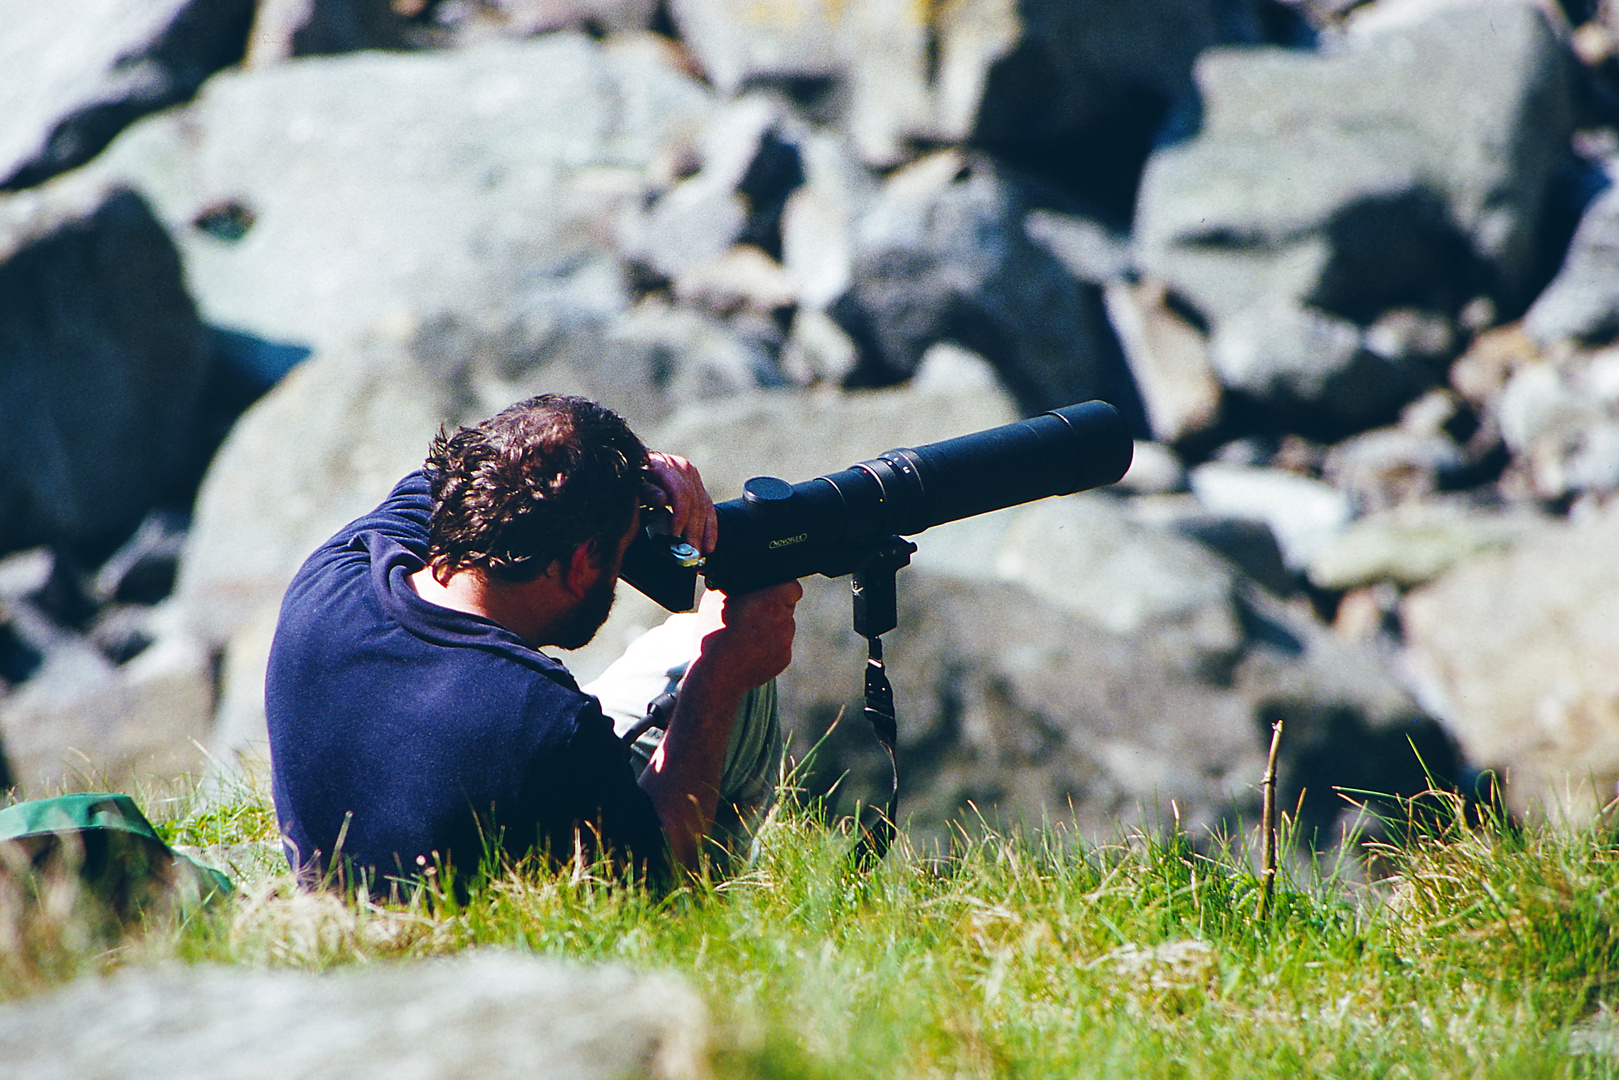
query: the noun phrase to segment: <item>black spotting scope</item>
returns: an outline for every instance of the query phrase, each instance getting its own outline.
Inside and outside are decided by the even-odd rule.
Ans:
[[[672,612],[693,608],[699,570],[710,588],[737,594],[819,573],[832,578],[857,572],[894,537],[913,535],[940,524],[1052,496],[1069,494],[1113,483],[1122,477],[1132,460],[1132,442],[1122,418],[1110,403],[1091,401],[1058,409],[1026,420],[914,448],[894,449],[844,470],[794,484],[768,476],[748,480],[741,498],[717,504],[718,539],[714,552],[700,559],[695,550],[658,530],[660,522],[647,523],[626,552],[621,578]]]

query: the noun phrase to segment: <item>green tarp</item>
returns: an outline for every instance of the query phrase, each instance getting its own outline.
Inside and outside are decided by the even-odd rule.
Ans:
[[[234,888],[226,875],[168,847],[130,797],[112,793],[85,793],[19,803],[0,810],[0,874],[18,876],[58,874],[75,876],[122,919],[133,918],[157,904],[187,909],[230,895]]]

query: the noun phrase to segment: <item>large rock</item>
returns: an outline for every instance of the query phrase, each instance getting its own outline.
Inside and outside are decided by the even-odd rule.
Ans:
[[[1104,2],[983,0],[975,3],[937,6],[932,10],[939,57],[934,81],[936,133],[946,139],[966,139],[986,145],[1024,145],[1073,135],[1116,123],[1119,116],[1148,119],[1152,104],[1165,105],[1190,91],[1192,65],[1201,50],[1220,42],[1259,40],[1261,33],[1250,4],[1173,0],[1122,7]]]
[[[783,106],[768,97],[751,96],[722,108],[702,136],[699,169],[638,213],[627,214],[619,230],[624,253],[657,275],[674,279],[678,292],[683,274],[717,258],[734,243],[745,243],[776,258],[782,251],[781,220],[784,203],[805,178],[801,147],[809,135],[803,124],[793,122]]]
[[[1536,7],[1513,0],[1441,6],[1421,17],[1351,35],[1340,49],[1316,53],[1267,48],[1209,50],[1196,65],[1200,108],[1195,129],[1153,153],[1143,179],[1136,219],[1139,260],[1216,327],[1257,308],[1308,305],[1365,326],[1390,307],[1453,312],[1480,287],[1511,304],[1523,303],[1537,284],[1543,212],[1552,178],[1566,154],[1572,122],[1568,52]],[[1344,347],[1333,354],[1357,363],[1358,350]]]
[[[965,392],[901,388],[843,393],[770,393],[747,400],[676,412],[650,436],[651,444],[688,457],[701,469],[706,485],[718,500],[740,497],[744,481],[758,475],[776,476],[794,483],[828,472],[839,470],[897,447],[911,447],[1013,422],[1019,417],[1005,392],[973,388]]]
[[[906,157],[902,145],[910,132],[931,128],[933,107],[926,71],[927,9],[897,0],[883,0],[855,5],[840,5],[818,0],[773,0],[765,4],[747,4],[729,0],[673,0],[669,9],[682,38],[712,82],[729,95],[750,84],[769,83],[805,86],[842,84],[849,98],[846,122],[863,157],[876,164],[894,165]]]
[[[673,0],[671,10],[681,35],[716,85],[729,94],[748,84],[842,82],[848,89],[847,125],[863,155],[874,164],[892,165],[903,159],[909,142],[977,142],[984,145],[1045,146],[1102,127],[1149,128],[1161,106],[1187,89],[1192,62],[1200,50],[1216,42],[1258,39],[1250,5],[1178,0],[1121,6],[1088,0],[977,0],[967,3],[926,5],[894,0],[847,4],[824,0]]]
[[[685,983],[673,977],[637,975],[621,968],[578,968],[515,954],[482,951],[453,959],[379,965],[329,973],[222,968],[129,968],[111,978],[81,980],[56,992],[0,1007],[0,1051],[14,1080],[53,1080],[89,1076],[128,1080],[159,1074],[179,1080],[244,1080],[268,1076],[297,1076],[315,1080],[408,1076],[432,1080],[475,1075],[490,1080],[560,1076],[591,1080],[700,1080],[711,1075],[709,1021],[704,1004]]]
[[[1290,596],[1297,587],[1296,577],[1286,567],[1276,535],[1264,520],[1242,515],[1236,515],[1207,507],[1193,493],[1169,492],[1135,497],[1124,504],[1130,520],[1151,530],[1166,531],[1194,540],[1230,561],[1250,579],[1278,597]],[[1128,472],[1117,488],[1123,489],[1130,476]],[[1138,444],[1138,452],[1155,444]]]
[[[1525,314],[1524,329],[1542,344],[1549,345],[1566,340],[1607,342],[1619,333],[1619,188],[1611,189],[1592,203],[1583,215],[1563,264],[1556,277]]]
[[[1024,223],[1031,206],[1018,181],[988,159],[942,151],[892,176],[856,228],[852,285],[832,310],[863,348],[863,364],[854,377],[866,383],[892,383],[912,374],[926,350],[941,339],[959,343],[991,361],[1024,410],[1032,413],[1092,398],[1110,400],[1129,411],[1135,395],[1096,287],[1077,279],[1052,252],[1029,237]]]
[[[998,579],[1015,582],[1059,608],[1117,635],[1138,637],[1150,647],[1152,664],[1168,678],[1192,676],[1218,683],[1228,678],[1246,640],[1239,609],[1238,573],[1207,547],[1168,532],[1146,528],[1120,511],[1116,501],[1101,497],[1074,497],[1040,502],[1005,517],[1011,519],[989,567]]]
[[[1078,278],[1099,285],[1137,281],[1139,277],[1127,234],[1115,224],[1098,217],[1094,208],[1089,212],[1042,207],[1031,211],[1025,220],[1025,229],[1032,240],[1049,250]],[[1147,288],[1156,290],[1158,283],[1146,282]]]
[[[847,290],[852,276],[854,227],[875,194],[877,185],[865,169],[857,163],[842,141],[824,133],[810,132],[800,143],[804,182],[790,194],[783,208],[781,220],[782,261],[802,304],[823,311]]]
[[[708,92],[673,68],[664,48],[648,37],[603,47],[580,35],[562,34],[529,41],[495,42],[456,51],[314,58],[215,78],[192,106],[143,121],[115,143],[93,168],[131,183],[147,195],[182,248],[190,287],[207,322],[263,339],[320,348],[338,344],[399,313],[513,316],[536,335],[555,322],[557,306],[604,314],[620,311],[628,301],[612,249],[612,223],[621,205],[641,197],[652,162],[696,138],[712,108]]]
[[[1324,482],[1281,469],[1256,467],[1218,461],[1204,464],[1191,471],[1191,488],[1205,506],[1227,516],[1266,522],[1275,536],[1285,563],[1294,570],[1302,570],[1319,550],[1340,533],[1352,518],[1353,508],[1348,498]]]
[[[724,317],[745,316],[756,324],[778,322],[796,308],[813,309],[817,316],[846,291],[851,277],[853,224],[877,185],[838,138],[798,120],[782,99],[751,93],[719,110],[681,170],[690,174],[622,216],[618,230],[621,252],[633,263],[643,288],[668,282],[676,299]]]
[[[548,357],[577,372],[582,392],[619,412],[639,431],[649,431],[681,405],[747,395],[761,387],[780,387],[783,381],[776,364],[776,342],[753,337],[701,311],[649,298],[601,330],[599,345],[584,334],[558,337]]]
[[[219,667],[219,696],[209,742],[210,780],[233,780],[240,777],[267,777],[270,754],[264,689],[269,657],[279,613],[279,603],[266,602],[243,627],[237,629],[224,648]]]
[[[0,551],[37,543],[96,547],[115,542],[137,525],[152,505],[166,498],[184,498],[206,451],[202,428],[203,393],[213,362],[213,345],[186,290],[178,253],[146,202],[128,189],[76,184],[48,198],[30,192],[0,199]]]
[[[26,188],[90,160],[124,128],[143,115],[189,98],[209,75],[242,59],[254,10],[253,0],[35,0],[7,0],[0,4],[0,22],[7,30],[0,38],[0,112],[7,120],[0,132],[0,190]]]
[[[1512,548],[1470,558],[1430,585],[1407,596],[1400,614],[1415,668],[1428,680],[1429,698],[1472,762],[1503,772],[1510,806],[1518,812],[1577,824],[1613,801],[1619,781],[1619,576],[1612,556],[1619,539],[1619,511],[1612,509],[1584,524],[1549,527]]]
[[[1337,2],[1342,22],[1341,29],[1352,35],[1361,35],[1405,27],[1423,22],[1435,13],[1451,8],[1493,3],[1499,0],[1380,0],[1376,3],[1366,3],[1359,0],[1322,0],[1326,3]],[[1559,0],[1516,0],[1536,9],[1560,39],[1567,40],[1571,37],[1570,13]]]

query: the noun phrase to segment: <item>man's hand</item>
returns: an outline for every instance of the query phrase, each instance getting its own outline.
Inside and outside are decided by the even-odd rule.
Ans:
[[[796,625],[794,615],[796,605],[803,595],[801,583],[793,581],[760,590],[734,596],[711,590],[704,593],[698,608],[698,622],[701,644],[693,668],[702,665],[711,668],[715,680],[744,692],[762,685],[783,672],[791,660]]]
[[[683,457],[653,451],[648,454],[648,470],[650,483],[671,513],[671,534],[681,538],[704,554],[711,553],[718,539],[717,521],[712,500],[703,484],[697,469]]]
[[[695,868],[703,840],[712,826],[717,803],[718,786],[733,719],[745,693],[779,675],[790,662],[794,632],[794,609],[804,590],[796,581],[733,597],[716,592],[706,593],[699,608],[700,645],[698,655],[687,669],[666,734],[640,778],[640,785],[651,797],[678,863]]]

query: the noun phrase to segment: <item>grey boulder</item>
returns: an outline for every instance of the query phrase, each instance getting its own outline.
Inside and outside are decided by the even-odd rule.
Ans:
[[[781,220],[784,203],[805,178],[801,146],[809,136],[804,124],[794,122],[783,106],[764,96],[750,96],[720,108],[705,131],[697,149],[700,160],[698,170],[637,212],[627,213],[620,224],[620,243],[625,255],[658,275],[674,279],[677,291],[684,275],[720,257],[734,244],[746,244],[777,257],[782,249]]]
[[[451,959],[394,963],[326,973],[214,967],[128,968],[111,978],[79,980],[56,992],[0,1007],[0,1050],[16,1080],[63,1080],[90,1075],[116,1080],[259,1080],[273,1077],[380,1078],[406,1075],[432,1080],[475,1075],[493,1080],[554,1076],[594,1079],[700,1080],[711,1075],[709,1021],[705,1005],[685,983],[671,976],[638,975],[622,968],[583,968],[492,950]]]
[[[1537,8],[1514,0],[1441,6],[1411,19],[1348,36],[1340,47],[1319,52],[1216,48],[1204,53],[1196,67],[1200,109],[1183,133],[1152,153],[1142,182],[1135,223],[1139,262],[1223,333],[1228,323],[1256,310],[1313,308],[1365,327],[1390,308],[1454,312],[1479,289],[1521,304],[1534,286],[1548,186],[1566,153],[1572,124],[1569,53]],[[1344,332],[1318,378],[1331,379],[1341,370],[1356,396],[1411,395],[1432,379],[1412,379],[1403,363],[1381,373],[1394,387],[1383,390],[1368,362]],[[1248,390],[1297,396],[1293,387],[1264,385],[1266,367],[1235,363],[1247,350],[1233,350],[1222,373]],[[1283,361],[1309,367],[1312,358],[1297,354]]]
[[[1409,358],[1380,355],[1365,346],[1361,330],[1350,321],[1316,307],[1268,298],[1217,323],[1210,345],[1210,360],[1224,386],[1262,403],[1289,423],[1334,434],[1353,431],[1393,418],[1398,408],[1436,381],[1440,368]]]
[[[653,160],[690,142],[704,127],[713,105],[706,90],[673,68],[665,47],[647,37],[601,46],[580,35],[560,34],[532,40],[492,42],[460,50],[312,58],[213,79],[193,105],[145,121],[122,136],[93,167],[144,192],[182,249],[188,281],[207,322],[256,338],[319,349],[342,343],[387,320],[453,313],[488,318],[543,308],[528,333],[542,333],[556,303],[612,315],[628,303],[612,242],[613,222],[621,207],[642,197]]]
[[[1426,681],[1426,697],[1473,762],[1502,774],[1509,805],[1517,812],[1557,822],[1578,822],[1613,802],[1619,778],[1619,580],[1612,555],[1619,540],[1619,514],[1611,508],[1588,521],[1543,527],[1509,548],[1468,558],[1431,584],[1408,595],[1399,611],[1413,667]]]
[[[191,97],[207,77],[242,59],[255,6],[251,0],[7,0],[0,4],[0,24],[7,28],[0,40],[0,112],[7,120],[0,132],[0,190],[27,188],[89,161],[123,129],[142,116]]]
[[[421,365],[395,338],[375,337],[345,349],[324,352],[300,365],[241,418],[211,464],[200,491],[180,567],[176,596],[194,630],[212,647],[223,644],[262,607],[275,605],[302,559],[337,528],[377,505],[397,480],[423,462],[430,439],[451,408]]]
[[[1402,589],[1413,589],[1429,583],[1470,558],[1494,550],[1508,548],[1542,528],[1547,522],[1532,511],[1489,512],[1453,502],[1433,501],[1394,506],[1359,518],[1313,553],[1307,571],[1310,582],[1322,590],[1349,591],[1388,582]]]
[[[766,6],[731,0],[672,0],[668,8],[682,39],[713,84],[728,96],[754,84],[844,86],[849,99],[846,124],[864,159],[889,166],[904,159],[903,141],[908,130],[929,125],[931,109],[925,71],[926,9],[897,0],[881,0],[855,5],[840,5],[821,0],[779,0]]]
[[[1118,280],[1105,286],[1104,297],[1109,320],[1119,339],[1154,438],[1169,444],[1193,438],[1210,430],[1220,418],[1222,390],[1205,335],[1183,312],[1175,310],[1162,283],[1149,280],[1133,283]]]
[[[1190,92],[1193,62],[1202,50],[1217,43],[1260,39],[1253,4],[1210,3],[1205,0],[1167,0],[1122,6],[1094,0],[981,0],[933,8],[939,55],[934,85],[937,134],[987,145],[1027,145],[1119,124],[1120,116],[1151,123],[1154,106],[1162,107]]]
[[[1282,469],[1257,467],[1218,461],[1202,464],[1191,471],[1190,484],[1202,505],[1221,515],[1264,522],[1273,531],[1286,566],[1298,572],[1308,565],[1314,554],[1343,530],[1353,516],[1353,507],[1347,496],[1321,481]]]
[[[1024,224],[1031,205],[1018,180],[989,159],[949,151],[927,157],[893,175],[856,226],[851,286],[831,310],[862,348],[863,363],[852,378],[879,386],[909,377],[930,345],[948,340],[979,353],[993,365],[1022,408],[1031,413],[1097,397],[1125,406],[1134,398],[1127,371],[1106,318],[1099,288],[1078,279],[1049,249],[1031,239]]]
[[[1019,419],[1014,405],[1004,390],[979,385],[930,387],[916,385],[856,392],[764,393],[749,398],[678,409],[649,436],[649,444],[687,457],[701,469],[706,485],[718,500],[740,497],[745,480],[758,475],[775,476],[795,483],[821,473],[839,470],[897,447],[911,447],[1009,423]]]
[[[1543,346],[1567,340],[1604,343],[1619,333],[1619,188],[1614,188],[1595,200],[1583,215],[1560,271],[1525,314],[1524,329]]]

